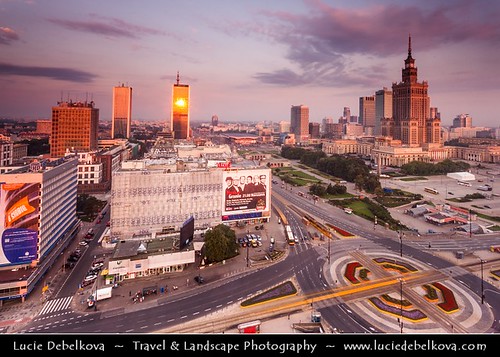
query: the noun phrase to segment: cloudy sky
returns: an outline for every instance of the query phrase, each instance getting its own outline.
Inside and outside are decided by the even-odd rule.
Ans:
[[[359,113],[359,97],[373,95],[375,91],[401,80],[401,70],[407,55],[408,35],[412,36],[412,54],[416,61],[419,81],[428,80],[431,106],[438,108],[444,125],[450,125],[457,114],[469,113],[475,126],[500,126],[497,102],[500,95],[500,2],[496,0],[378,0],[238,0],[136,0],[0,0],[0,117],[34,119],[51,117],[51,108],[60,100],[94,100],[104,121],[111,117],[112,87],[124,83],[133,87],[133,118],[139,120],[165,120],[169,117],[172,86],[179,70],[182,83],[189,84],[191,91],[191,118],[195,121],[208,121],[215,113],[221,122],[290,120],[290,105],[307,105],[310,109],[310,121],[318,122],[325,117],[339,119],[344,107],[350,107],[353,116]]]

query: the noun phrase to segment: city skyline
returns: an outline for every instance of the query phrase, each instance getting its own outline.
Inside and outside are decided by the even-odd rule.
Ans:
[[[339,118],[344,107],[350,107],[352,115],[359,115],[359,97],[370,96],[400,80],[407,52],[408,34],[412,36],[412,50],[419,73],[419,81],[429,81],[430,107],[437,107],[444,126],[450,126],[457,114],[470,114],[474,126],[499,126],[495,100],[500,94],[497,83],[500,30],[498,19],[500,4],[493,0],[453,1],[343,1],[215,1],[211,2],[187,1],[173,5],[160,1],[139,2],[131,1],[0,1],[0,94],[0,118],[50,119],[51,109],[60,100],[93,100],[100,111],[100,120],[110,120],[112,113],[112,89],[122,83],[134,88],[134,108],[131,120],[170,121],[172,88],[178,71],[191,91],[190,115],[193,122],[208,121],[216,114],[221,122],[290,121],[290,105],[304,105],[310,108],[310,122],[320,122],[324,117]]]

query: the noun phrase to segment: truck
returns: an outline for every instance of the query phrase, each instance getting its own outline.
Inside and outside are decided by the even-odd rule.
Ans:
[[[112,286],[108,287],[105,287],[97,289],[91,293],[87,300],[87,304],[89,308],[93,307],[94,306],[96,301],[101,301],[112,297]]]

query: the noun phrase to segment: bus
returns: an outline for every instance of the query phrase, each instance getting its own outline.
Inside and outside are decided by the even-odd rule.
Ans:
[[[461,181],[457,181],[458,184],[464,186],[470,187],[473,185],[469,182]]]
[[[428,187],[426,187],[425,186],[424,191],[429,193],[436,194],[436,195],[439,194],[439,191],[436,189]]]
[[[295,238],[292,231],[290,226],[288,225],[286,225],[286,235],[287,241],[289,245],[294,245],[295,243]]]

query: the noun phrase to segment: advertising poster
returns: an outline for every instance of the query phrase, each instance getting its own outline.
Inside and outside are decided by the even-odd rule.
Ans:
[[[38,231],[39,215],[40,187],[39,183],[3,183],[0,189],[0,233],[1,237],[0,256],[0,266],[7,265],[28,264],[33,260],[37,259]]]
[[[268,169],[255,169],[253,170],[236,170],[223,172],[223,215],[228,215],[244,213],[249,213],[270,210],[270,179],[271,171]]]

